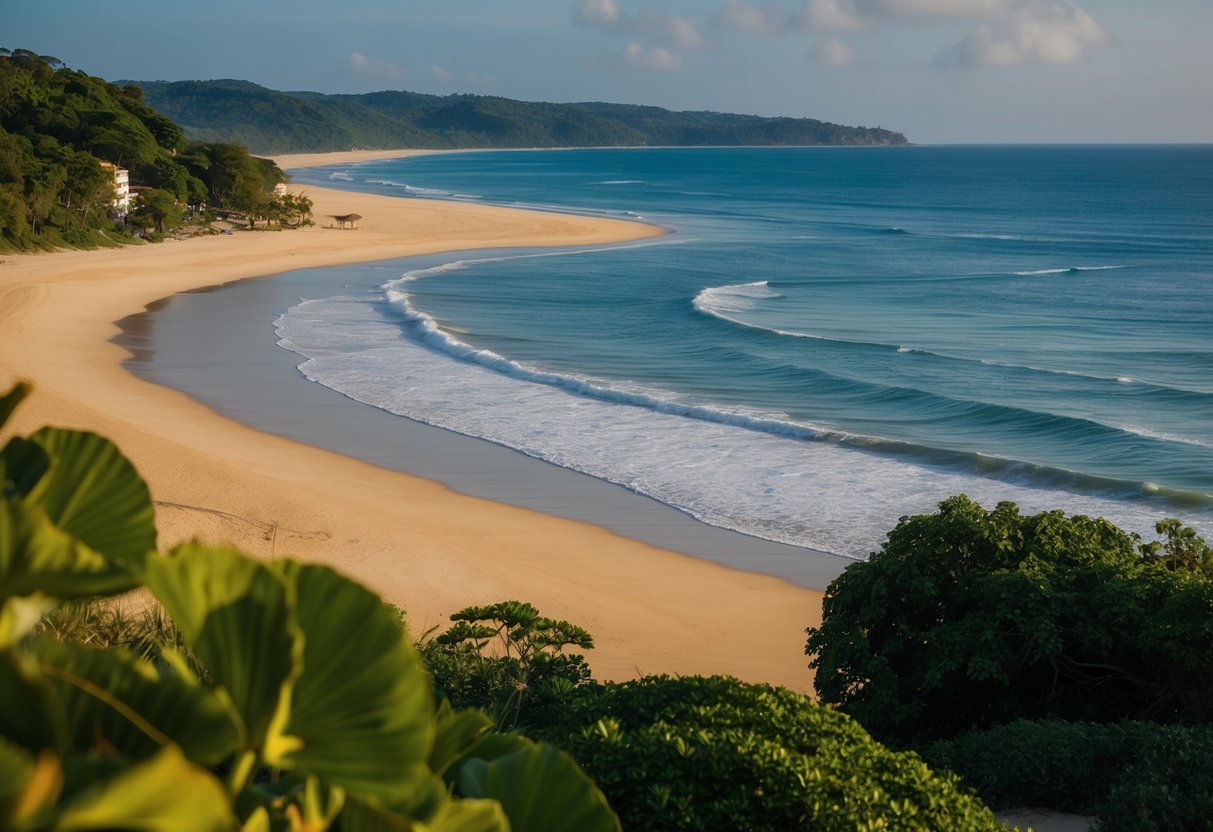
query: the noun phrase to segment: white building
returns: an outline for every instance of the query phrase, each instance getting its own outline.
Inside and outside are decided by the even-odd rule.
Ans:
[[[286,184],[280,182],[274,185],[274,194],[278,197],[285,196],[287,192]]]
[[[113,175],[114,182],[115,198],[112,205],[122,213],[129,209],[131,201],[129,175],[129,171],[108,162],[102,161],[101,167]]]

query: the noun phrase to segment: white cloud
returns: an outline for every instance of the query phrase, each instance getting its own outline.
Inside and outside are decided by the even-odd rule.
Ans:
[[[810,62],[835,67],[842,67],[850,65],[853,61],[853,52],[851,47],[846,43],[834,38],[830,38],[814,45],[809,51],[808,58]]]
[[[579,22],[592,27],[609,28],[616,26],[621,19],[621,14],[613,0],[579,0],[574,9],[574,15]]]
[[[430,69],[430,73],[434,80],[440,83],[448,83],[453,77],[452,73],[439,65],[433,65]]]
[[[672,15],[666,22],[666,30],[674,44],[683,49],[702,49],[705,45],[705,39],[697,23],[689,19]]]
[[[871,20],[870,15],[865,13],[861,7],[869,4],[856,0],[807,0],[803,9],[792,17],[793,25],[797,28],[817,29],[834,31],[858,29],[868,24]]]
[[[875,15],[882,13],[890,16],[911,17],[944,17],[979,18],[999,15],[1015,4],[1014,0],[875,0],[875,2],[862,3],[858,5],[870,7]]]
[[[770,35],[800,32],[852,31],[881,24],[951,20],[969,20],[977,26],[958,42],[941,52],[934,63],[937,67],[1007,66],[1029,63],[1067,64],[1081,60],[1088,48],[1107,38],[1103,27],[1073,0],[803,0],[798,9],[776,4],[757,6],[742,0],[725,0],[724,5],[711,19],[720,26],[745,34]],[[841,49],[819,46],[840,55]]]
[[[1011,66],[1029,63],[1070,64],[1080,60],[1088,47],[1102,42],[1107,36],[1103,27],[1081,8],[1069,2],[1034,2],[1023,4],[1013,10],[1007,19],[990,24],[983,24],[937,56],[934,65],[940,68],[964,68],[988,66]]]
[[[632,41],[628,44],[623,53],[623,59],[626,65],[637,68],[670,72],[680,70],[683,65],[683,58],[678,54],[661,47],[646,48],[636,41]]]
[[[724,7],[713,16],[714,22],[729,29],[744,33],[758,35],[773,35],[786,31],[789,27],[790,15],[781,7],[771,4],[760,8],[746,3],[742,0],[726,0]]]
[[[707,42],[697,22],[689,18],[670,15],[650,5],[633,14],[621,12],[613,0],[578,0],[573,9],[574,19],[577,23],[615,35],[632,39],[640,38],[646,41],[650,47],[674,47],[685,50],[696,50],[706,48]]]
[[[394,64],[378,60],[373,60],[359,52],[351,52],[346,61],[344,67],[346,71],[359,76],[396,81],[402,81],[408,77],[408,72]]]

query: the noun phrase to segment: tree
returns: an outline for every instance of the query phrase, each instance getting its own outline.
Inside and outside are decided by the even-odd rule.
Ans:
[[[1213,682],[1213,582],[1180,559],[1145,557],[1136,538],[1101,519],[1047,512],[1024,518],[1013,503],[1002,503],[989,513],[962,495],[943,501],[937,514],[902,518],[880,551],[848,568],[827,590],[821,627],[809,629],[807,647],[820,700],[837,705],[882,739],[900,742],[952,736],[970,727],[1041,718],[1105,721],[1129,718],[1165,721],[1203,720],[1213,717],[1208,691]]]
[[[0,199],[0,234],[6,247],[23,248],[69,245],[92,246],[100,242],[94,231],[108,225],[105,208],[112,199],[112,180],[96,168],[98,159],[130,169],[132,183],[166,189],[178,200],[198,205],[205,188],[175,157],[184,142],[181,128],[146,105],[137,86],[121,88],[67,67],[55,58],[19,49],[0,52],[0,190],[6,192]],[[261,164],[253,164],[257,183],[266,177]],[[21,206],[13,201],[19,195]]]
[[[128,216],[128,222],[144,228],[153,228],[160,233],[179,227],[182,221],[184,210],[172,193],[158,188],[140,194],[135,202],[135,207]]]
[[[457,707],[475,706],[487,710],[501,727],[518,727],[534,709],[547,706],[570,694],[577,687],[590,681],[590,671],[582,653],[565,653],[565,648],[593,649],[593,639],[587,631],[568,622],[544,617],[529,603],[512,600],[484,606],[471,606],[451,615],[453,626],[433,639],[423,639],[422,650],[433,675],[436,687]]]
[[[1213,551],[1193,529],[1183,526],[1179,520],[1173,518],[1161,521],[1156,524],[1156,532],[1166,540],[1160,542],[1151,542],[1142,547],[1143,554],[1147,557],[1157,559],[1168,568],[1198,572],[1206,577],[1213,578]]]
[[[111,174],[101,167],[97,158],[86,152],[69,151],[66,163],[66,177],[59,196],[60,203],[77,216],[82,226],[89,227],[91,218],[105,218],[107,208],[114,199],[114,180]]]
[[[233,209],[255,215],[261,212],[277,179],[270,171],[280,171],[269,161],[267,166],[250,155],[244,147],[238,145],[212,142],[191,144],[183,160],[192,173],[207,185],[211,205],[221,209]]]

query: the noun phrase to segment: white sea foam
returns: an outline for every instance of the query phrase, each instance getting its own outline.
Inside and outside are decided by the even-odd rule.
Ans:
[[[1103,265],[1099,266],[1080,266],[1021,271],[1014,272],[1015,275],[1022,276],[1035,276],[1042,275],[1059,274],[1122,269],[1125,266],[1117,265]]]
[[[1027,512],[1052,508],[1106,516],[1129,529],[1148,532],[1156,518],[1154,508],[973,477],[819,440],[821,433],[777,414],[722,410],[657,391],[614,385],[526,366],[462,341],[412,304],[407,291],[409,282],[466,268],[467,262],[446,264],[410,274],[385,290],[397,314],[387,314],[365,297],[340,297],[300,302],[275,322],[281,345],[306,357],[299,369],[308,377],[355,399],[391,412],[512,447],[527,454],[613,482],[682,509],[708,523],[771,539],[861,557],[874,550],[901,514],[931,511],[940,499],[961,491],[989,506],[1003,499],[1017,500]],[[730,288],[755,293],[772,291],[761,281]]]
[[[346,172],[342,171],[337,171],[329,174],[329,179],[343,181],[355,181],[353,177]]]
[[[646,184],[644,180],[628,179],[623,179],[621,180],[605,180],[587,183],[591,185],[605,185],[609,186],[628,185],[639,185]]]
[[[1207,448],[1213,447],[1213,443],[1195,438],[1128,424],[1120,424],[1118,428],[1127,432],[1147,438]]]
[[[363,180],[368,184],[372,184],[400,188],[407,192],[425,196],[439,196],[448,197],[453,195],[449,192],[444,190],[414,186],[407,183],[392,180],[374,179]]]
[[[702,313],[731,320],[728,313],[736,313],[751,310],[756,306],[758,301],[781,298],[782,294],[770,289],[767,280],[748,283],[706,288],[700,291],[692,302],[693,307]]]

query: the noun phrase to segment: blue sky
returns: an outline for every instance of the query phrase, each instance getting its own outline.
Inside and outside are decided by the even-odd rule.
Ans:
[[[166,80],[240,78],[278,89],[349,93],[398,88],[432,93],[473,92],[549,102],[596,100],[770,115],[808,116],[836,122],[899,129],[915,142],[1213,141],[1213,0],[649,0],[370,0],[270,2],[211,0],[207,2],[60,0],[6,3],[0,18],[0,46],[29,48],[108,79]]]

